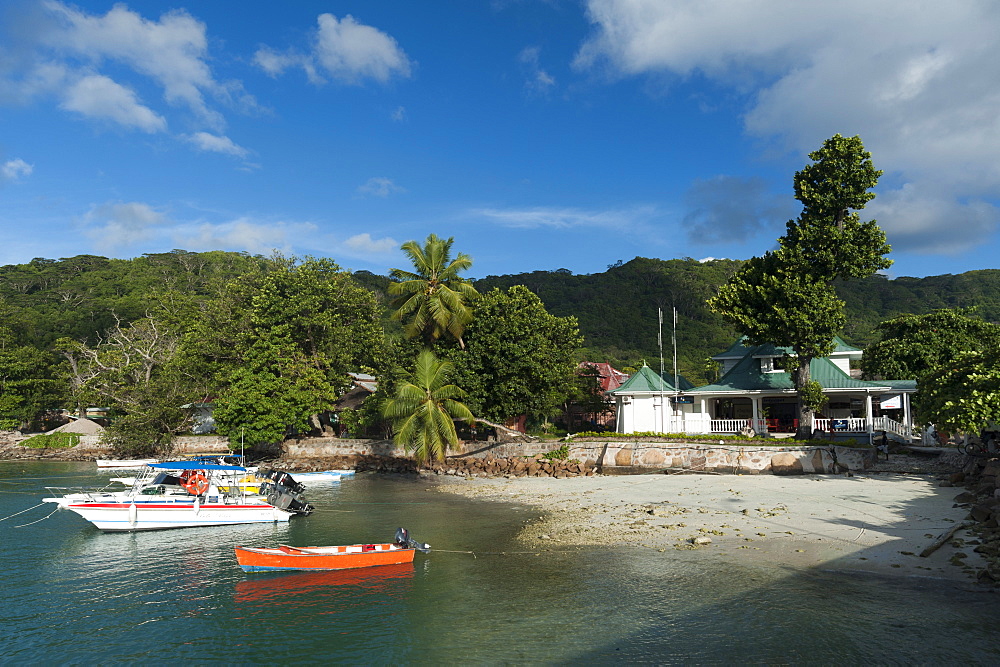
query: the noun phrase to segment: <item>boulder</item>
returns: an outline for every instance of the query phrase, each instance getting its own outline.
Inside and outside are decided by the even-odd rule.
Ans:
[[[772,455],[770,462],[772,473],[780,475],[799,474],[803,474],[803,467],[801,462],[797,457],[790,453],[786,452],[782,452]]]

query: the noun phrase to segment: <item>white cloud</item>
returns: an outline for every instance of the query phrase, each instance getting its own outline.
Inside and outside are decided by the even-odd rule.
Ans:
[[[183,10],[172,10],[163,14],[158,21],[147,20],[122,4],[115,5],[103,16],[91,15],[59,2],[49,2],[45,5],[59,18],[59,26],[48,34],[47,44],[53,51],[84,60],[96,68],[109,60],[125,65],[157,82],[163,88],[165,100],[171,104],[184,104],[214,126],[221,126],[221,117],[208,107],[204,99],[204,93],[226,97],[228,88],[215,80],[208,64],[208,44],[205,25]]]
[[[236,144],[228,137],[215,135],[205,132],[197,132],[186,137],[188,141],[203,151],[220,153],[234,156],[244,158],[248,156],[249,152],[248,150]]]
[[[525,68],[526,76],[526,80],[525,85],[528,90],[537,93],[545,93],[556,83],[555,78],[542,68],[539,61],[540,47],[527,47],[519,54],[518,59]]]
[[[22,177],[30,176],[33,171],[33,165],[27,163],[19,158],[9,160],[0,166],[0,183],[19,180]]]
[[[365,183],[357,188],[358,192],[364,195],[370,195],[382,198],[386,198],[392,194],[405,192],[405,189],[395,184],[391,179],[384,177],[372,177]]]
[[[1000,198],[1000,86],[1000,4],[978,0],[915,4],[905,0],[844,0],[834,3],[804,3],[799,0],[763,0],[751,3],[722,0],[588,0],[588,14],[597,31],[578,51],[575,63],[579,68],[601,68],[617,77],[646,74],[684,79],[706,79],[746,95],[745,130],[752,135],[803,155],[834,134],[861,135],[877,166],[897,181],[910,184],[885,198],[895,204],[883,207],[878,221],[902,239],[930,250],[941,240],[948,248],[957,243],[949,220],[917,216],[927,226],[917,234],[912,221],[895,217],[905,210],[915,214],[919,204],[934,200],[937,214],[954,214],[981,232],[993,229],[990,211],[974,201]]]
[[[166,216],[147,204],[138,202],[110,202],[93,207],[84,217],[85,234],[90,237],[98,248],[109,250],[120,247],[127,247],[153,238],[160,227],[169,222]]]
[[[268,46],[260,48],[255,55],[255,62],[270,75],[277,76],[292,67],[302,67],[313,84],[325,82],[320,72],[334,79],[346,84],[361,84],[364,80],[371,79],[384,83],[395,76],[408,77],[411,71],[411,62],[394,38],[376,28],[359,23],[349,14],[340,19],[331,14],[325,13],[317,17],[318,28],[314,34],[311,52],[303,55],[292,49],[282,53]]]
[[[343,245],[354,254],[365,255],[381,255],[390,253],[395,251],[400,247],[400,243],[391,237],[387,237],[382,239],[372,239],[371,235],[367,233],[363,233],[351,237],[345,240]]]
[[[259,222],[243,217],[223,223],[192,223],[179,226],[170,231],[170,236],[175,246],[199,250],[223,249],[244,251],[255,254],[266,254],[273,250],[290,253],[295,240],[315,235],[318,227],[313,223]]]
[[[403,122],[407,119],[406,110],[404,106],[399,106],[391,113],[391,120],[398,122]]]
[[[138,129],[148,133],[160,132],[166,130],[166,120],[139,102],[134,92],[107,77],[99,75],[91,75],[78,80],[67,89],[61,107],[67,110],[80,113],[88,117],[113,121],[123,126]]]
[[[221,136],[226,120],[213,104],[221,104],[246,110],[257,108],[255,99],[244,92],[239,81],[218,81],[211,68],[206,25],[183,10],[170,10],[150,20],[122,4],[116,4],[104,14],[90,13],[71,4],[50,0],[20,4],[10,11],[6,34],[0,38],[4,46],[0,78],[0,103],[25,104],[47,98],[56,100],[60,107],[89,119],[114,123],[125,128],[149,133],[166,131],[168,114],[177,110],[185,114],[183,122]],[[239,151],[230,148],[230,154],[240,155]]]
[[[580,227],[595,227],[609,229],[630,229],[649,220],[657,212],[651,207],[641,207],[625,210],[605,210],[591,211],[575,208],[534,207],[519,209],[506,209],[486,208],[469,210],[469,215],[486,219],[491,222],[506,227],[526,229],[544,228],[565,229]]]
[[[863,210],[864,219],[876,219],[884,230],[894,250],[903,250],[926,254],[937,253],[954,255],[976,247],[1000,228],[1000,211],[992,204],[979,200],[960,202],[949,196],[907,183],[902,188],[881,194]]]

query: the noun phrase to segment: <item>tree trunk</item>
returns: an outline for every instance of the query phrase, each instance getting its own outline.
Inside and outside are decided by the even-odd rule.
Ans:
[[[798,405],[799,411],[798,426],[796,432],[796,439],[808,439],[812,437],[814,425],[815,412],[812,406],[806,404],[803,398],[801,390],[811,382],[810,359],[801,355],[797,357],[798,364],[793,376],[795,388],[799,391]]]
[[[505,426],[492,422],[480,417],[475,417],[476,421],[486,424],[494,428],[498,431],[498,435],[501,432],[511,438],[519,439],[536,440],[538,436],[532,436],[522,432],[510,429]]]

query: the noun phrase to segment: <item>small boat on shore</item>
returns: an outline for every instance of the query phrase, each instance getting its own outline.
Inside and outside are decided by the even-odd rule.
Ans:
[[[329,471],[307,472],[296,472],[294,476],[297,481],[307,485],[311,483],[340,482],[343,476],[340,471],[327,470]]]
[[[235,547],[237,562],[244,571],[251,572],[298,570],[338,570],[409,563],[413,561],[415,551],[428,552],[431,546],[411,540],[406,529],[398,528],[395,543],[297,547],[282,545],[275,548]]]
[[[158,459],[152,458],[146,459],[134,459],[126,460],[104,459],[97,459],[96,464],[99,469],[140,469],[150,464],[158,463]]]

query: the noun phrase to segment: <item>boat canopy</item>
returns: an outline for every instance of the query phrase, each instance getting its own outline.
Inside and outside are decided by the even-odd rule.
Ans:
[[[167,470],[204,470],[227,471],[248,471],[244,466],[215,464],[206,463],[195,461],[176,461],[172,462],[168,462],[148,464],[151,468]]]

